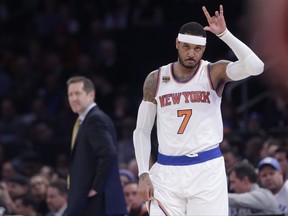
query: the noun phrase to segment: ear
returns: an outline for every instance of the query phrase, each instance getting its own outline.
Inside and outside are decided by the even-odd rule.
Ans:
[[[91,91],[89,94],[94,102],[96,95],[96,93],[94,91]]]
[[[179,42],[178,38],[176,38],[176,42],[175,44],[177,51],[179,47]]]
[[[250,182],[249,178],[247,177],[249,176],[245,176],[242,181],[246,184],[249,184]]]

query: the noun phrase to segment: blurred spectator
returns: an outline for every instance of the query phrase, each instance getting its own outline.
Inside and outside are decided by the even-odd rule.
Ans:
[[[11,197],[13,199],[18,196],[28,193],[30,189],[29,184],[29,178],[26,177],[22,175],[15,175],[9,179],[7,183],[9,194]]]
[[[49,212],[48,207],[46,201],[47,192],[48,186],[48,180],[41,175],[38,174],[33,176],[30,179],[31,193],[37,200],[38,205],[37,206],[37,212],[42,213],[40,214],[44,215]]]
[[[1,166],[1,181],[7,182],[10,179],[14,176],[15,176],[17,172],[16,171],[15,167],[12,162],[13,161],[8,160],[4,162],[3,162]]]
[[[4,145],[0,142],[0,168],[1,166],[6,159],[6,154]],[[1,168],[0,171],[1,173]],[[0,177],[1,179],[1,174]]]
[[[47,38],[52,35],[55,31],[59,22],[59,18],[57,14],[56,8],[56,4],[57,5],[55,0],[46,0],[41,2],[42,4],[40,9],[36,15],[35,13],[34,20],[35,24],[37,33],[41,36]]]
[[[144,28],[151,27],[155,27],[159,26],[164,23],[163,22],[163,16],[164,16],[162,8],[157,5],[156,5],[155,1],[151,0],[136,0],[136,5],[133,9],[132,14],[132,23],[134,27],[140,27]]]
[[[45,178],[45,180],[46,178],[48,182],[54,181],[54,180],[58,179],[58,175],[55,171],[53,167],[49,165],[43,165],[40,169],[40,170],[39,174]]]
[[[252,112],[249,116],[247,124],[247,127],[245,128],[251,132],[255,132],[256,130],[259,134],[259,131],[263,130],[262,120],[262,116],[258,113],[256,112]]]
[[[129,77],[123,75],[123,73],[126,74],[126,72],[123,61],[121,61],[117,47],[117,45],[113,39],[105,38],[106,39],[101,39],[99,43],[99,55],[96,62],[95,73],[99,73],[103,75],[107,80],[110,83],[117,89],[117,87],[126,82]]]
[[[130,181],[125,184],[123,188],[125,196],[126,203],[129,216],[149,216],[149,214],[146,206],[144,202],[138,193],[138,183],[134,181]]]
[[[229,201],[230,215],[235,215],[240,216],[254,214],[275,214],[280,213],[277,203],[272,193],[268,190],[260,187],[257,183],[257,176],[255,168],[252,164],[246,163],[240,163],[234,167],[229,174],[229,189],[235,193],[228,193]]]
[[[132,172],[135,177],[138,178],[138,169],[137,162],[135,158],[134,158],[130,160],[127,165],[127,169]]]
[[[137,180],[136,179],[133,173],[130,171],[126,169],[119,169],[119,173],[122,186],[123,186],[127,183],[133,181]]]
[[[135,158],[135,152],[133,142],[133,132],[136,126],[136,121],[134,118],[130,117],[125,117],[127,118],[124,118],[120,121],[118,126],[119,130],[118,147],[118,159],[120,166],[122,166],[126,167],[128,163],[131,159]]]
[[[38,154],[41,162],[44,163],[51,164],[53,163],[55,159],[54,157],[54,153],[59,146],[57,146],[56,138],[55,133],[55,129],[53,126],[53,124],[48,121],[44,120],[37,120],[30,125],[29,130],[28,136],[30,143],[31,141],[31,146],[32,150]]]
[[[34,122],[42,120],[44,121],[49,119],[49,117],[46,109],[47,109],[45,102],[43,98],[37,96],[33,98],[31,104],[32,104],[31,111],[30,111],[26,113],[22,116],[23,122],[25,123],[26,127],[28,127]]]
[[[4,201],[6,209],[6,212],[4,213],[12,214],[16,213],[16,209],[15,198],[19,196],[25,195],[25,194],[29,193],[30,188],[29,187],[29,180],[27,177],[20,175],[16,175],[12,177],[6,182],[0,182],[0,193],[3,201]]]
[[[221,148],[222,154],[224,158],[226,173],[228,174],[232,168],[238,164],[241,160],[241,158],[238,152],[237,152],[230,148]]]
[[[20,152],[24,149],[25,141],[24,137],[25,133],[25,126],[17,111],[17,110],[13,101],[11,98],[6,98],[1,101],[1,108],[0,129],[0,142],[4,145],[6,153],[8,154],[7,157],[11,157]]]
[[[5,72],[1,71],[1,68],[0,71],[0,97],[3,97],[7,95],[11,92],[12,88],[12,81],[10,76]]]
[[[34,79],[33,66],[30,59],[29,59],[27,55],[23,54],[21,54],[15,57],[13,67],[11,68],[13,85],[13,89],[12,94],[14,98],[15,102],[15,106],[18,107],[20,106],[22,108],[21,112],[26,112],[25,107],[27,110],[27,102],[31,97],[33,93],[34,87],[35,89],[34,83]]]
[[[283,175],[284,180],[287,180],[288,178],[288,150],[286,146],[286,148],[284,147],[280,147],[275,151],[274,156],[280,164],[281,168],[281,171]]]
[[[37,201],[35,197],[34,197],[30,194],[26,194],[19,196],[15,197],[16,212],[18,215],[25,216],[40,216],[42,215],[37,212]]]
[[[64,213],[67,207],[68,193],[67,187],[66,180],[62,179],[58,179],[51,182],[50,183],[47,190],[47,196],[46,201],[50,212],[45,215],[46,216],[64,216]]]
[[[14,201],[10,195],[6,182],[0,182],[0,212],[1,210],[3,214],[5,211],[5,215],[7,214],[11,214],[16,212],[16,207]]]
[[[222,114],[224,130],[224,134],[229,134],[234,131],[238,129],[239,129],[236,110],[233,104],[225,101],[223,101],[221,108],[223,114]]]
[[[257,165],[261,158],[260,152],[263,145],[263,138],[257,135],[255,136],[253,136],[253,135],[246,139],[244,149],[244,156],[243,154],[244,159],[247,159],[253,166],[257,166]]]
[[[62,153],[61,153],[56,156],[56,158],[55,169],[60,179],[61,178],[66,178],[68,173],[68,156]]]
[[[58,10],[59,18],[59,22],[57,27],[57,31],[73,35],[77,33],[78,33],[80,27],[79,26],[79,22],[72,11],[72,7],[71,7],[67,4],[63,3],[61,4],[60,5]]]
[[[128,27],[130,23],[131,15],[131,5],[130,0],[115,0],[117,1],[113,1],[111,6],[108,9],[105,15],[104,20],[104,28],[108,31],[122,30],[126,30]]]
[[[270,137],[265,140],[264,141],[262,147],[260,151],[260,155],[261,159],[262,159],[268,156],[274,156],[276,150],[281,146],[281,141],[282,143],[281,139],[272,137]]]
[[[279,162],[274,158],[272,157],[266,157],[260,161],[258,166],[259,172],[258,176],[261,186],[268,189],[273,193],[278,205],[279,210],[286,215],[288,214],[288,180],[284,181]]]
[[[115,121],[120,121],[126,117],[130,116],[134,116],[137,115],[133,112],[138,109],[134,107],[132,101],[128,92],[130,91],[128,90],[124,90],[124,92],[119,93],[114,97],[113,108],[114,108],[112,113],[111,113],[114,120]]]

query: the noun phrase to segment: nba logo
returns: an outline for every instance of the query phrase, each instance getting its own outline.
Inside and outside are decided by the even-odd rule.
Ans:
[[[163,76],[162,78],[162,82],[167,83],[170,81],[170,76]]]

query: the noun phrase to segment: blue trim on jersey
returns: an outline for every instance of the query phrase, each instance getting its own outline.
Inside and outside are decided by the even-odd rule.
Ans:
[[[191,165],[205,162],[222,156],[221,149],[218,147],[207,151],[201,152],[197,154],[189,156],[170,156],[164,155],[158,152],[158,158],[157,163],[164,165],[180,166]]]

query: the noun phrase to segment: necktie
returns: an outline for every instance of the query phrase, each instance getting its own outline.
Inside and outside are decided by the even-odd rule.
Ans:
[[[78,117],[74,125],[72,134],[71,145],[71,149],[73,149],[76,137],[80,126],[80,122],[81,122],[80,118]]]
[[[72,133],[71,146],[71,150],[73,149],[75,141],[80,125],[81,121],[79,117],[78,117],[75,123],[74,124]],[[67,187],[69,190],[70,184],[70,177],[68,173],[67,180]]]

